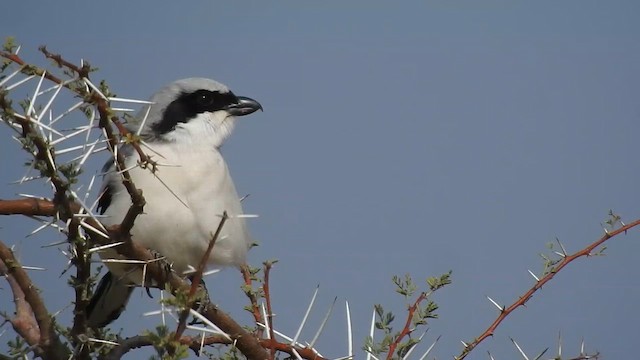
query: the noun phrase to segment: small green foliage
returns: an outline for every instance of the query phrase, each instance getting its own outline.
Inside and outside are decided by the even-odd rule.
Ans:
[[[117,95],[111,92],[109,87],[105,80],[101,80],[99,85],[98,87],[102,93],[104,95],[107,97],[117,97]],[[95,71],[98,69],[96,68],[92,68],[91,71]]]
[[[270,260],[265,261],[264,260],[263,265],[266,266],[270,267],[279,262],[280,261],[276,259],[272,259]]]
[[[135,143],[139,143],[141,138],[134,133],[128,132],[123,138],[122,136],[122,141],[127,144]]]
[[[376,313],[378,317],[378,321],[375,322],[375,327],[378,329],[383,330],[386,334],[391,332],[392,330],[391,324],[396,317],[390,312],[385,312],[381,304],[374,305]]]
[[[256,299],[264,298],[264,291],[262,285],[255,289],[251,286],[246,284],[242,284],[241,288],[245,295],[250,298],[252,297]],[[256,267],[252,267],[247,264],[247,268],[249,275],[249,277],[252,282],[256,282],[261,283],[262,279],[257,276],[263,269]],[[244,310],[249,311],[247,312],[253,313],[253,308],[251,304],[244,306]]]
[[[228,351],[218,358],[221,360],[238,360],[243,359],[245,358],[239,350],[235,347],[231,347]],[[211,357],[212,360],[215,357]]]
[[[450,271],[446,273],[441,275],[439,278],[433,277],[429,277],[426,281],[430,288],[430,291],[435,291],[451,283],[451,279],[450,278],[452,273],[451,269]]]
[[[70,184],[73,184],[77,182],[78,178],[78,176],[82,173],[82,169],[74,162],[73,162],[71,163],[70,163],[58,165],[58,170],[59,170],[61,174],[65,176]]]
[[[7,354],[13,358],[27,358],[29,351],[29,347],[25,340],[21,336],[16,336],[14,340],[8,340],[7,344],[9,348],[9,353]]]
[[[553,272],[555,272],[555,266],[563,259],[549,256],[542,253],[538,254],[543,260],[543,276]],[[551,243],[549,248],[553,249],[553,244]]]
[[[451,283],[451,271],[436,277],[429,277],[426,281],[429,287],[429,291],[422,291],[416,297],[417,288],[410,275],[394,276],[392,281],[396,286],[396,291],[407,300],[411,299],[407,307],[410,324],[399,331],[394,331],[393,326],[395,315],[391,312],[385,311],[382,305],[378,304],[374,306],[376,318],[374,325],[377,330],[382,330],[383,338],[377,342],[370,336],[366,338],[363,350],[368,352],[379,358],[384,357],[395,359],[401,359],[420,341],[411,335],[420,326],[427,325],[427,319],[434,319],[438,317],[437,311],[439,306],[429,298],[434,292]],[[402,324],[407,323],[403,320]]]
[[[412,297],[416,290],[416,286],[413,282],[409,274],[405,274],[404,278],[397,276],[393,276],[392,280],[396,287],[396,292],[402,295],[406,298]]]
[[[18,46],[15,42],[15,41],[14,37],[9,36],[5,38],[5,41],[3,45],[3,51],[14,54],[18,47]],[[2,64],[0,67],[0,72],[4,72],[13,62],[11,60],[3,58]],[[0,79],[4,79],[4,75],[3,77]]]
[[[621,220],[621,216],[614,213],[613,210],[609,210],[608,216],[609,216],[605,223],[607,226],[607,230],[614,230],[619,227],[624,225]]]
[[[179,309],[186,309],[190,307],[189,289],[177,289],[173,297],[164,298],[164,299],[160,301],[166,305],[173,306]],[[197,303],[204,300],[206,301],[207,297],[206,291],[202,287],[198,287],[197,291],[195,293],[191,303]],[[168,284],[165,290],[169,293],[173,292]]]
[[[164,360],[183,359],[188,357],[188,346],[182,344],[178,341],[175,341],[173,335],[166,326],[161,325],[156,327],[156,333],[149,331],[144,333],[147,336],[155,349],[159,357]],[[169,353],[168,349],[173,350]]]
[[[93,108],[92,106],[86,104],[79,106],[79,108],[78,108],[85,116],[88,120],[92,120],[94,115]]]
[[[413,338],[409,338],[408,340],[404,342],[399,344],[396,351],[398,357],[400,358],[404,358],[409,351],[416,345],[420,342],[418,339]]]
[[[3,45],[3,50],[6,52],[10,53],[14,53],[18,46],[15,42],[15,38],[13,36],[9,36],[5,38],[5,41]]]

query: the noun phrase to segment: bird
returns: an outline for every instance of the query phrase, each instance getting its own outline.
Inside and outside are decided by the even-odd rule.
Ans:
[[[260,103],[248,97],[237,96],[223,84],[211,79],[194,77],[174,81],[156,92],[150,99],[150,108],[141,110],[132,120],[128,120],[126,126],[131,132],[139,134],[143,149],[157,164],[155,171],[139,166],[140,157],[131,144],[122,144],[117,151],[124,156],[124,164],[136,188],[141,190],[146,202],[142,212],[136,219],[130,232],[132,241],[151,250],[165,259],[177,274],[186,276],[197,268],[219,224],[223,213],[227,213],[228,217],[206,263],[208,267],[240,266],[245,263],[247,252],[253,242],[245,222],[241,202],[220,148],[232,133],[238,118],[263,109]],[[86,309],[87,323],[90,328],[104,328],[121,315],[135,286],[146,286],[142,265],[123,262],[105,262],[109,271],[102,277]],[[96,209],[101,215],[100,220],[105,227],[121,224],[133,202],[124,185],[121,172],[117,171],[114,160],[109,160],[103,169],[103,183]],[[114,248],[98,251],[101,259],[123,259]]]

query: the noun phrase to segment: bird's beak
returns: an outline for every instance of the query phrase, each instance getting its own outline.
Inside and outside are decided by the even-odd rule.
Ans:
[[[255,100],[247,97],[237,96],[238,102],[234,104],[229,105],[226,110],[233,116],[243,116],[251,114],[259,110],[263,110],[262,105]]]

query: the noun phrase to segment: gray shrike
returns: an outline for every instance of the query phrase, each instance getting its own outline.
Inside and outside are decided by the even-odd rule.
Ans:
[[[177,274],[185,274],[197,268],[225,211],[229,216],[208,260],[208,266],[238,266],[243,264],[252,241],[243,217],[233,216],[243,214],[240,201],[226,164],[220,152],[220,147],[233,131],[237,116],[248,115],[263,108],[258,102],[250,98],[237,96],[221,83],[206,78],[189,78],[173,82],[153,95],[146,121],[142,123],[146,114],[144,110],[127,126],[134,134],[141,127],[140,136],[148,147],[144,149],[159,165],[155,172],[136,166],[140,156],[127,144],[117,150],[125,156],[125,165],[136,187],[142,191],[146,201],[143,213],[137,218],[131,231],[132,241],[164,256]],[[125,306],[134,286],[143,286],[143,274],[141,265],[122,262],[106,262],[109,271],[101,280],[87,309],[88,326],[95,328],[103,327],[119,317]],[[105,165],[103,188],[98,204],[98,211],[106,217],[101,219],[105,226],[120,224],[131,205],[131,199],[122,182],[122,175],[115,170],[115,164],[111,161]],[[112,249],[99,252],[102,259],[123,259]]]

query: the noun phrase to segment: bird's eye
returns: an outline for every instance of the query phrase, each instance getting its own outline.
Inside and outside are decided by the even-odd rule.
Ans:
[[[208,92],[204,92],[199,94],[196,96],[196,101],[199,106],[205,108],[210,106],[214,104],[215,99],[212,93]]]

